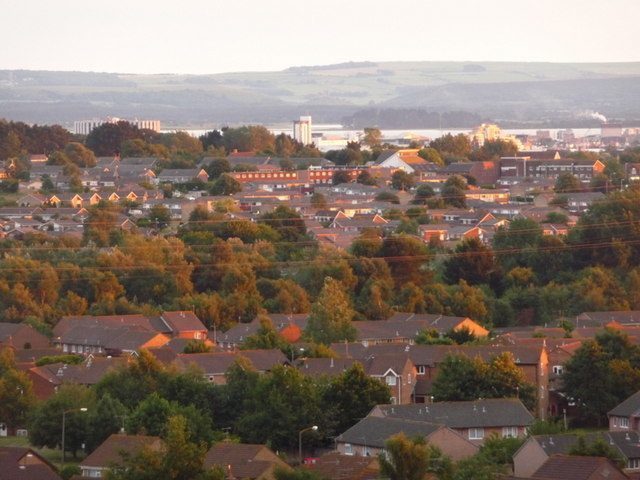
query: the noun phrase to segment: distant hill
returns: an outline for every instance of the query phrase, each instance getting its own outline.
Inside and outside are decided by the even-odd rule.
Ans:
[[[567,64],[507,62],[350,62],[334,65],[292,67],[278,72],[248,72],[207,75],[141,75],[110,73],[8,70],[0,71],[0,116],[35,123],[59,123],[70,125],[74,120],[108,116],[158,118],[167,126],[193,127],[240,123],[265,123],[288,122],[302,114],[312,114],[315,122],[335,123],[345,121],[354,125],[377,125],[381,127],[420,127],[437,122],[472,122],[476,119],[492,119],[514,124],[520,122],[544,125],[560,121],[585,124],[584,111],[598,111],[609,117],[640,125],[640,63]],[[369,112],[376,112],[368,123]]]

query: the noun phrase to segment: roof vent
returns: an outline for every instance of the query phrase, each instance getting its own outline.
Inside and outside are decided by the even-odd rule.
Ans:
[[[395,411],[394,407],[391,407],[391,413],[394,414],[395,414]]]
[[[330,367],[333,368],[334,366],[334,360],[335,359],[331,358],[330,363]]]
[[[554,442],[552,437],[549,437],[549,445],[554,445]]]
[[[407,345],[404,350],[406,351],[404,352],[408,352],[410,351],[410,347],[411,346]]]
[[[486,413],[486,409],[483,405],[482,409],[482,413]]]
[[[626,433],[625,436],[625,440],[630,441],[630,438],[629,433]]]

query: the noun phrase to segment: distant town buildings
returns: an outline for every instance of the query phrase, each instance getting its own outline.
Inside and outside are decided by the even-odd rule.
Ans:
[[[118,117],[109,117],[106,119],[102,119],[82,120],[74,122],[74,133],[77,134],[87,135],[94,129],[106,123],[116,123],[125,120]],[[141,129],[147,129],[159,132],[161,127],[160,120],[140,120],[137,119],[133,120],[126,120],[128,122],[136,126]]]
[[[300,142],[305,145],[313,144],[312,133],[312,116],[301,116],[299,120],[293,122],[293,135],[294,139]]]

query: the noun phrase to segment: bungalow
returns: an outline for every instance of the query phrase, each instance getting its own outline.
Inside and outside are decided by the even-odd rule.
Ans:
[[[62,480],[58,474],[55,466],[33,449],[24,447],[2,446],[0,449],[0,471],[3,479],[14,480]]]
[[[336,449],[339,454],[343,455],[367,457],[372,456],[377,456],[385,450],[385,442],[392,436],[403,432],[409,438],[417,437],[424,438],[428,443],[441,449],[443,453],[456,461],[469,457],[478,452],[479,447],[452,429],[442,424],[409,419],[378,416],[367,416],[336,438]]]
[[[17,350],[28,349],[36,349],[47,348],[49,345],[49,339],[40,333],[31,326],[23,323],[0,323],[0,348],[9,346]]]
[[[79,466],[82,473],[82,477],[97,478],[106,476],[108,470],[122,463],[125,455],[134,455],[140,452],[144,448],[149,448],[158,451],[163,449],[164,443],[159,437],[138,435],[112,434],[95,450],[81,462]]]
[[[493,434],[502,437],[524,438],[527,433],[527,429],[534,421],[533,416],[518,399],[482,399],[473,401],[449,402],[439,402],[424,404],[396,405],[378,405],[369,413],[368,417],[392,418],[396,419],[443,424],[474,444],[481,445],[485,439]]]
[[[204,169],[194,168],[196,169],[163,169],[157,177],[157,183],[184,183],[198,180],[202,182],[208,182],[209,176]]]
[[[528,438],[513,456],[514,475],[519,478],[529,478],[551,458],[556,455],[567,455],[578,442],[579,438],[577,434],[548,434],[546,435],[535,435]],[[617,452],[626,461],[625,471],[630,474],[637,474],[640,470],[640,437],[637,432],[593,432],[585,435],[585,442],[591,443],[597,440],[603,441]]]
[[[429,163],[418,155],[419,149],[402,149],[397,151],[390,150],[381,152],[376,161],[375,166],[378,168],[387,168],[400,169],[407,173],[415,173],[418,166],[428,165]]]
[[[398,343],[413,344],[416,337],[423,331],[434,330],[441,336],[451,331],[458,331],[466,329],[478,337],[484,337],[488,336],[488,330],[467,317],[454,317],[430,314],[396,313],[390,319],[383,321],[358,321],[353,324],[356,329],[356,340],[366,345],[372,345],[388,343]]]
[[[334,480],[376,480],[380,478],[380,469],[377,457],[364,457],[352,455],[343,455],[337,452],[331,452],[320,457],[311,459],[306,463],[306,468],[318,474],[322,477]]]
[[[250,361],[254,367],[259,372],[265,372],[270,371],[275,365],[283,365],[287,363],[287,359],[280,350],[275,349],[273,350],[244,350],[238,353],[232,352],[220,352],[185,354],[179,354],[176,360],[176,365],[182,369],[186,369],[191,366],[195,366],[203,373],[203,377],[212,383],[219,385],[226,383],[226,372],[239,358],[243,357]]]
[[[276,468],[287,470],[291,470],[291,467],[265,445],[253,444],[243,444],[227,442],[219,442],[212,446],[205,455],[204,466],[207,469],[217,466],[222,467],[225,471],[228,478],[233,478],[251,480],[275,480],[274,472]]]

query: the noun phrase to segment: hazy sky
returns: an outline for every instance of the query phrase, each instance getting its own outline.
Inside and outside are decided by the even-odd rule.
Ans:
[[[256,70],[277,70],[296,65],[316,65],[352,61],[428,60],[563,61],[640,61],[638,20],[640,16],[640,0],[222,0],[108,0],[0,0],[0,69],[35,69],[154,73],[209,73]]]

